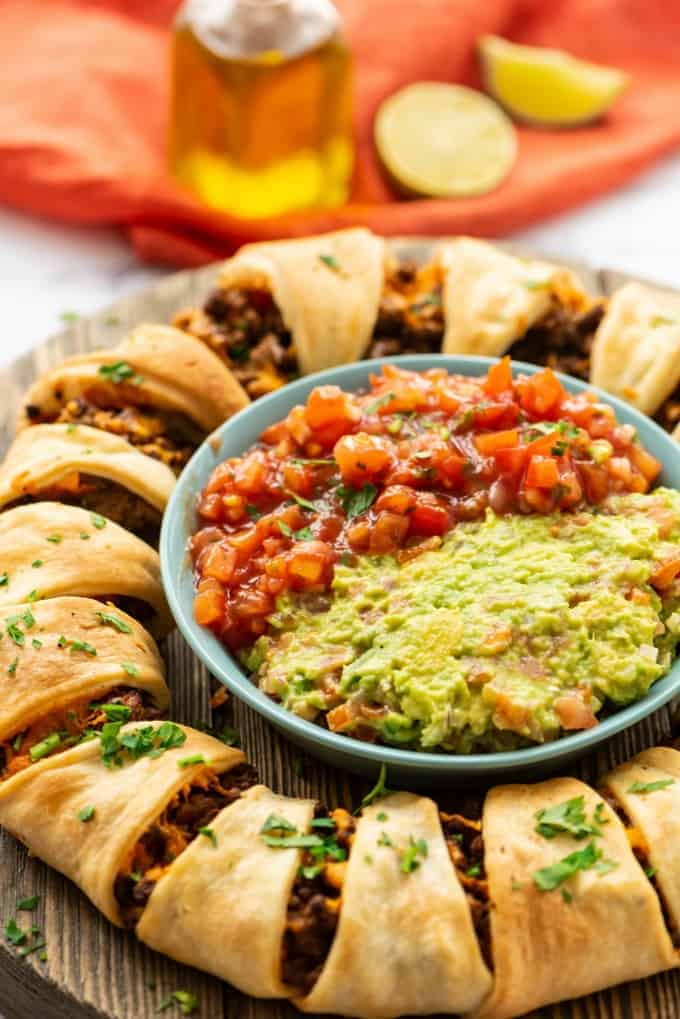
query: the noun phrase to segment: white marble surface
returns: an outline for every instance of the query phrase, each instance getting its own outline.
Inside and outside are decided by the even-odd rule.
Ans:
[[[62,327],[61,314],[72,312],[85,315],[151,283],[169,270],[140,264],[121,235],[115,230],[87,230],[34,220],[0,208],[0,273],[3,309],[0,337],[0,367],[6,364]],[[630,186],[576,212],[556,218],[516,235],[516,239],[549,255],[574,258],[648,277],[680,288],[680,154],[666,160]]]

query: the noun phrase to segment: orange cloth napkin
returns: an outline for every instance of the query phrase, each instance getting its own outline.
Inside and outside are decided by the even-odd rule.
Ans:
[[[141,256],[176,264],[194,265],[226,254],[247,240],[320,231],[361,222],[383,234],[502,234],[576,205],[621,184],[680,142],[680,5],[677,0],[338,0],[356,59],[358,160],[351,202],[340,210],[313,212],[266,221],[244,222],[202,207],[170,180],[164,165],[168,88],[168,29],[177,0],[0,0],[0,201],[34,213],[73,222],[123,225]],[[521,127],[519,161],[508,180],[491,195],[463,200],[396,200],[376,162],[371,135],[373,115],[379,102],[401,84],[421,78],[479,84],[473,45],[480,34],[492,32],[522,42],[566,47],[576,55],[625,68],[633,77],[633,85],[602,124],[574,131],[540,131]]]

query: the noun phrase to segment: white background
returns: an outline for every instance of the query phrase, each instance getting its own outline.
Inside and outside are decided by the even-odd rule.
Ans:
[[[0,334],[0,366],[5,365],[64,326],[59,316],[66,311],[85,315],[153,282],[169,270],[140,264],[123,238],[114,230],[77,229],[31,219],[0,208],[0,278],[3,282]],[[680,288],[680,154],[665,161],[632,185],[582,209],[516,235],[522,243],[554,257],[570,257],[654,279]]]

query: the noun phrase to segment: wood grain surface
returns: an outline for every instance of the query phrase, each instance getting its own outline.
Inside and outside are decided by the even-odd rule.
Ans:
[[[300,1014],[285,1003],[255,1001],[212,978],[168,960],[139,944],[132,935],[114,929],[68,881],[33,858],[10,837],[0,832],[0,921],[2,928],[21,897],[40,895],[40,904],[32,917],[39,925],[47,943],[47,961],[41,962],[37,954],[21,960],[3,938],[0,944],[0,1012],[8,1019],[151,1019],[171,992],[180,989],[196,993],[200,1004],[194,1015],[200,1019],[289,1019]],[[216,269],[179,273],[89,319],[83,319],[15,363],[10,371],[0,374],[0,454],[11,441],[20,396],[37,375],[71,353],[113,345],[132,326],[144,321],[169,321],[179,307],[202,300],[212,285]],[[255,714],[233,699],[226,707],[227,720],[238,729],[247,758],[257,766],[262,780],[279,792],[295,796],[313,796],[333,806],[355,804],[366,789],[365,784],[299,753]],[[676,971],[534,1013],[535,1019],[673,1019],[680,1017],[680,973]],[[210,677],[176,632],[163,645],[173,697],[173,718],[183,723],[210,722]],[[671,706],[615,738],[596,755],[581,762],[573,771],[586,781],[656,741],[670,730]],[[620,274],[573,265],[593,292],[609,293],[627,279]],[[422,256],[429,246],[425,240],[392,242],[407,255]],[[162,1014],[180,1015],[175,1004]],[[592,966],[598,966],[597,948],[594,944]]]

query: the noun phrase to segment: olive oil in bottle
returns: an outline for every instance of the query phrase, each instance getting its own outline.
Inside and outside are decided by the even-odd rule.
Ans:
[[[175,177],[209,205],[245,218],[269,217],[297,209],[337,205],[346,200],[353,161],[351,114],[351,57],[341,35],[340,15],[329,0],[187,0],[179,11],[174,29],[170,142],[170,165]]]

